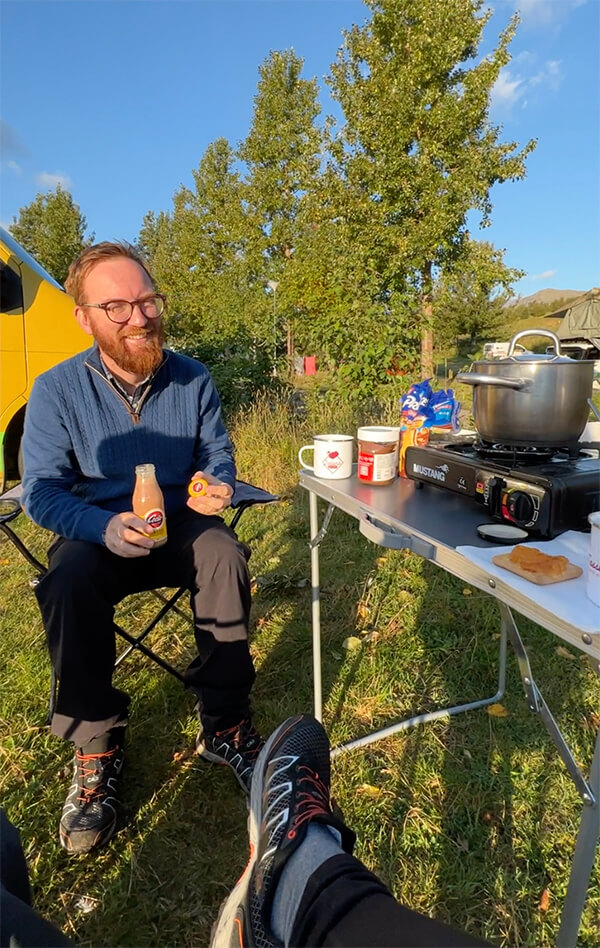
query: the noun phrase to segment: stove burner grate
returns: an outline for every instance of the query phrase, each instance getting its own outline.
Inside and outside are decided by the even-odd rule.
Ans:
[[[480,439],[474,442],[472,446],[479,456],[506,462],[512,462],[513,464],[532,465],[543,463],[555,459],[564,459],[577,457],[580,453],[578,444],[569,446],[517,445],[487,442]]]

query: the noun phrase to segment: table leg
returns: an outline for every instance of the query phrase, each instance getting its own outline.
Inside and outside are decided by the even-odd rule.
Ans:
[[[528,656],[510,609],[501,602],[500,607],[504,623],[507,628],[509,638],[516,655],[528,705],[530,710],[539,714],[543,723],[585,804],[594,805],[597,801],[597,793],[594,792],[578,766],[547,704],[532,675]]]
[[[397,722],[387,727],[337,746],[332,749],[331,754],[332,758],[340,754],[358,747],[362,747],[418,725],[444,718],[499,702],[504,695],[505,691],[507,636],[507,624],[502,620],[499,648],[498,671],[498,685],[496,693],[490,697],[484,698],[454,706],[416,715]]]
[[[532,675],[528,656],[510,609],[500,602],[503,622],[516,655],[528,705],[531,711],[539,714],[584,803],[557,941],[557,948],[576,948],[577,937],[590,879],[600,832],[600,814],[598,801],[600,793],[600,727],[598,730],[589,780],[585,778],[577,764]]]
[[[318,532],[319,534],[317,496],[314,492],[309,491],[311,573],[312,615],[313,682],[314,694],[314,716],[322,722],[322,682],[321,659],[320,596],[319,551]]]
[[[600,832],[600,814],[598,802],[600,791],[600,728],[598,729],[590,774],[590,783],[595,799],[595,804],[584,806],[577,837],[575,850],[556,944],[558,948],[575,948],[579,927],[588,889]]]

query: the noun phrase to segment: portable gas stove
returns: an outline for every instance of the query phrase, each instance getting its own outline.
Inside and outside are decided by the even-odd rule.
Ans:
[[[572,445],[564,448],[524,447],[491,444],[476,440],[469,440],[409,447],[406,451],[406,474],[420,486],[429,484],[461,494],[481,504],[490,516],[500,521],[506,521],[537,535],[552,538],[567,530],[589,530],[588,514],[600,509],[600,452],[598,444]]]

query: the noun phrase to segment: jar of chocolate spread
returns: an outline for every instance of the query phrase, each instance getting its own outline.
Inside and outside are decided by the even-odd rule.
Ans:
[[[388,485],[394,481],[398,473],[399,428],[388,426],[365,426],[358,429],[357,439],[358,443],[358,462],[357,471],[358,479],[366,483],[382,486]]]

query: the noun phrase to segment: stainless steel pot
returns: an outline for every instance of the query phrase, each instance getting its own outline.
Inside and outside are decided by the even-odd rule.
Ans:
[[[510,341],[508,355],[505,359],[477,361],[473,364],[474,371],[457,374],[456,380],[473,386],[473,412],[475,427],[483,440],[520,445],[560,446],[576,442],[583,431],[589,415],[588,399],[592,393],[594,361],[573,360],[561,353],[559,340],[552,331],[535,329],[518,332]],[[544,336],[552,339],[555,355],[529,352],[514,354],[517,341],[528,335]]]

